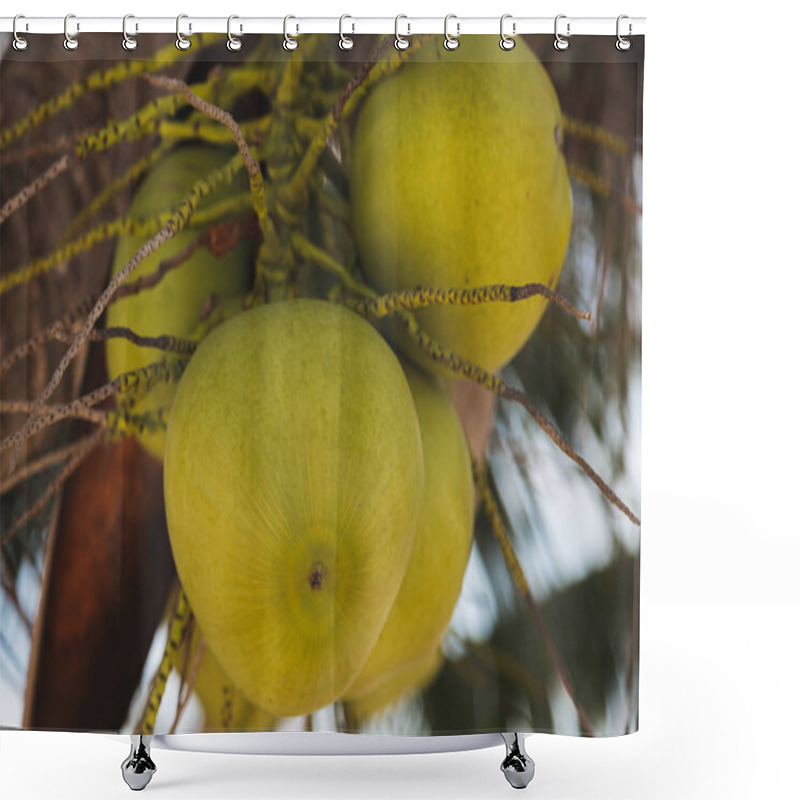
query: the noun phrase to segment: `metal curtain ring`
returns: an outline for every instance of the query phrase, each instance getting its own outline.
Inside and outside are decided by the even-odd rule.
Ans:
[[[401,19],[408,19],[406,15],[398,15],[395,19],[395,40],[394,45],[397,50],[400,51],[406,50],[410,44],[409,40],[405,37],[400,35],[399,30],[399,23]],[[410,25],[407,22],[408,31],[407,36],[411,34]]]
[[[226,45],[229,51],[234,52],[239,51],[242,46],[242,40],[232,34],[231,27],[233,20],[239,19],[239,17],[235,15],[228,16],[227,27],[227,34],[228,40]],[[240,34],[242,31],[242,27],[240,24]]]
[[[460,34],[460,22],[456,21],[456,36],[450,35],[448,31],[448,23],[450,19],[457,19],[457,15],[453,14],[449,14],[445,17],[444,24],[444,40],[443,44],[446,49],[452,51],[457,49],[460,44],[458,37]]]
[[[562,19],[567,19],[567,15],[560,14],[555,17],[554,28],[554,33],[555,37],[554,44],[555,49],[561,51],[566,50],[569,46],[569,40],[568,38],[571,34],[571,25],[569,21],[567,21],[566,30],[566,37],[559,33],[559,21]]]
[[[138,42],[135,37],[127,33],[127,24],[129,19],[135,19],[134,15],[130,14],[126,14],[123,18],[122,29],[122,42],[121,42],[123,49],[130,51],[135,50],[138,45]],[[135,23],[134,30],[138,32],[138,23]]]
[[[176,19],[176,48],[183,51],[188,50],[191,46],[191,40],[182,34],[180,27],[181,25],[181,20],[188,18],[188,14],[179,14]],[[191,35],[191,22],[189,25],[189,32]]]
[[[64,48],[70,51],[74,51],[79,45],[77,37],[70,34],[68,28],[69,20],[76,18],[76,14],[67,14],[64,19],[64,40],[63,44]],[[76,23],[76,33],[80,31],[79,23]]]
[[[17,51],[22,51],[26,50],[29,44],[28,40],[18,34],[18,20],[25,19],[24,15],[19,14],[14,16],[12,28],[13,36],[13,40],[12,44],[14,49]],[[27,29],[27,22],[25,28]]]
[[[284,18],[283,31],[284,39],[283,46],[286,51],[294,51],[300,45],[296,39],[289,35],[288,30],[288,24],[289,20],[296,20],[296,16],[288,15]],[[300,29],[296,27],[297,33]]]
[[[628,16],[624,15],[620,15],[617,19],[616,30],[617,40],[615,45],[618,50],[622,52],[628,51],[631,47],[631,43],[630,39],[621,35],[621,24],[622,20],[629,20]],[[628,35],[630,36],[632,32],[632,26],[630,22],[628,22]]]
[[[515,44],[515,40],[511,37],[505,34],[504,30],[505,20],[512,18],[512,14],[504,14],[500,20],[500,40],[499,45],[501,49],[508,51],[514,48]],[[512,21],[512,35],[516,35],[516,23]]]
[[[343,30],[344,19],[353,19],[350,15],[345,14],[340,17],[339,24],[339,45],[340,49],[345,51],[350,50],[354,47],[354,39],[344,35]],[[354,32],[355,28],[354,22],[351,27],[351,32]]]

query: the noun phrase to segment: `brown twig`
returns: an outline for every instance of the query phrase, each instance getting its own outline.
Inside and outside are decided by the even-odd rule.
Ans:
[[[162,75],[143,74],[143,77],[152,85],[170,92],[181,93],[194,108],[227,128],[235,142],[248,172],[255,208],[265,240],[271,231],[276,241],[278,241],[267,212],[267,201],[263,175],[260,166],[252,154],[241,129],[230,113],[199,96],[182,80]]]
[[[357,74],[351,78],[339,96],[333,108],[332,117],[335,123],[340,122],[347,103],[352,95],[365,81],[371,72],[389,50],[392,41],[391,37],[385,37],[375,46],[369,55],[368,59]]]
[[[160,231],[145,243],[122,269],[111,280],[90,312],[82,329],[75,337],[66,354],[64,355],[48,383],[36,399],[30,414],[23,427],[13,453],[10,468],[14,469],[23,441],[28,438],[30,430],[35,423],[41,407],[53,393],[60,383],[66,370],[90,335],[96,323],[105,310],[118,288],[139,265],[147,257],[165,242],[174,236],[180,227],[172,217]]]
[[[77,133],[62,135],[51,141],[37,142],[28,146],[2,152],[0,156],[0,165],[16,163],[25,163],[37,157],[50,156],[70,150],[85,137],[92,133],[94,129],[86,129]]]
[[[211,225],[182,250],[171,257],[160,262],[156,270],[120,287],[116,299],[137,294],[143,290],[155,288],[169,272],[187,261],[196,250],[202,246],[217,257],[223,256],[240,242],[249,238],[256,238],[260,233],[253,214]]]
[[[99,329],[92,332],[90,339],[95,342],[121,338],[126,340],[138,346],[185,355],[190,355],[197,349],[198,341],[168,335],[150,336],[141,336],[127,327],[117,326],[109,328]]]
[[[29,410],[31,423],[28,427],[10,434],[0,442],[0,453],[12,446],[19,448],[23,442],[43,429],[66,418],[78,417],[107,426],[108,418],[105,412],[92,411],[91,407],[116,394],[134,392],[149,388],[155,382],[170,382],[179,379],[188,359],[184,358],[169,359],[165,358],[142,367],[123,372],[112,380],[64,405],[44,408],[39,408],[39,417],[33,417],[36,404],[29,401],[8,401],[2,405],[17,406],[7,410],[16,412]],[[178,343],[184,348],[194,348],[196,343],[171,337],[161,337],[166,340]],[[147,343],[158,339],[149,339],[133,336]],[[127,334],[129,329],[119,329]]]
[[[31,505],[27,509],[0,538],[0,545],[4,545],[18,534],[30,520],[36,517],[47,505],[58,490],[79,466],[99,441],[105,432],[101,429],[91,435],[83,442],[83,446],[74,453],[57,477],[53,480],[43,494]]]
[[[86,298],[63,316],[32,336],[9,353],[0,363],[0,376],[4,375],[10,369],[19,361],[42,346],[46,342],[51,340],[65,330],[88,312],[95,300],[92,296]]]
[[[373,49],[360,71],[352,77],[340,94],[333,108],[308,146],[305,153],[289,183],[283,187],[282,198],[286,207],[292,207],[302,192],[313,170],[345,115],[351,100],[364,90],[378,64],[382,62],[391,45],[392,37],[386,36]],[[407,56],[410,50],[418,48],[422,37],[415,38],[410,48],[400,55]]]
[[[511,400],[521,405],[561,451],[582,468],[585,473],[611,504],[615,506],[636,525],[641,525],[640,520],[603,480],[582,456],[570,446],[553,425],[533,404],[522,391],[512,387],[499,377],[453,352],[444,348],[435,340],[422,330],[415,318],[410,312],[401,312],[399,317],[411,337],[429,358],[445,367],[453,373],[473,381],[499,397]]]
[[[25,464],[7,481],[0,480],[0,495],[4,494],[31,477],[69,458],[82,449],[89,437],[84,437],[61,448],[53,451],[35,460]]]
[[[0,209],[0,226],[4,223],[8,217],[22,207],[40,191],[48,185],[71,166],[74,161],[74,153],[67,153],[57,160],[43,173],[36,178],[13,197],[8,200]]]
[[[104,412],[92,409],[81,403],[70,403],[71,407],[68,413],[63,413],[67,405],[51,406],[44,406],[39,410],[48,415],[52,413],[58,414],[60,419],[68,418],[79,419],[100,424],[104,423]],[[30,414],[34,406],[34,402],[30,400],[0,400],[0,414]],[[10,434],[0,445],[0,450],[4,450],[12,444],[17,441],[16,434]]]
[[[568,444],[555,427],[532,403],[523,392],[510,386],[502,381],[497,395],[517,402],[523,406],[539,426],[556,445],[563,452],[573,461],[579,465],[610,503],[616,507],[637,526],[641,526],[641,521],[603,480],[584,458]]]
[[[197,341],[166,335],[151,337],[139,335],[127,327],[118,326],[93,331],[88,339],[93,342],[102,342],[112,339],[123,338],[139,346],[182,354],[192,354],[197,346]],[[54,341],[64,344],[70,344],[75,336],[64,329],[60,321],[29,340],[21,347],[28,347],[28,352],[35,348],[28,345],[40,346],[46,341]],[[0,368],[0,376],[4,370]]]

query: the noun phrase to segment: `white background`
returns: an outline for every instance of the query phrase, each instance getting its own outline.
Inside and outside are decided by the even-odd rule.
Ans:
[[[800,793],[796,761],[800,735],[800,687],[797,638],[800,633],[798,486],[800,449],[797,308],[800,297],[797,128],[790,115],[796,106],[794,42],[800,27],[796,5],[759,3],[747,12],[685,2],[620,4],[571,0],[568,7],[547,3],[419,2],[396,5],[384,0],[347,0],[347,6],[297,0],[278,5],[236,0],[236,7],[203,0],[131,0],[129,7],[98,0],[29,2],[4,12],[34,15],[174,15],[188,11],[200,15],[371,15],[548,16],[566,12],[573,16],[647,15],[644,156],[644,409],[641,682],[641,732],[625,739],[598,741],[539,736],[528,740],[538,771],[527,795],[539,798],[796,798]],[[153,798],[446,798],[509,797],[511,792],[498,770],[501,749],[470,753],[403,757],[291,758],[155,753],[159,771],[147,791]],[[0,736],[0,784],[4,798],[129,797],[118,768],[128,748],[99,736],[3,732]]]

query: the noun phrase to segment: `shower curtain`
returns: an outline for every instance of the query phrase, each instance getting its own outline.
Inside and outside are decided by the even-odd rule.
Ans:
[[[119,35],[88,34],[69,52],[58,37],[34,37],[25,52],[6,45],[0,60],[0,498],[2,561],[0,612],[0,723],[5,728],[136,733],[227,731],[334,731],[418,736],[513,731],[614,737],[637,729],[641,384],[641,203],[643,42],[621,52],[610,37],[574,37],[563,51],[550,36],[516,36],[514,49],[501,49],[498,35],[464,36],[452,51],[436,36],[387,37],[355,36],[350,50],[329,34],[298,37],[246,36],[240,49],[226,48],[226,37],[195,34],[184,51],[165,35],[143,36],[135,50],[121,49]]]

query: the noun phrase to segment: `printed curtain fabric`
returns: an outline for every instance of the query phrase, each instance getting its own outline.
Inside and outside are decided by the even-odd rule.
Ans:
[[[118,35],[85,35],[70,53],[58,37],[35,37],[25,52],[15,52],[7,36],[0,61],[0,365],[2,598],[0,608],[0,723],[8,728],[144,733],[301,730],[423,735],[515,731],[597,736],[621,735],[637,729],[641,385],[641,202],[643,39],[622,53],[612,37],[576,37],[560,52],[549,37],[517,37],[513,50],[501,49],[498,35],[466,36],[450,51],[439,36],[412,36],[407,50],[394,48],[394,37],[356,36],[353,49],[341,50],[338,36],[304,35],[290,52],[280,36],[247,36],[239,52],[226,49],[224,36],[195,35],[184,52],[168,36],[143,36],[137,50],[125,51]]]

